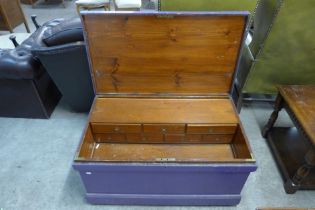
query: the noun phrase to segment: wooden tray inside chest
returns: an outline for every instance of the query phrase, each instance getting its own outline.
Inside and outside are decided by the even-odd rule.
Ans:
[[[249,161],[252,157],[245,137],[232,103],[230,99],[226,98],[214,99],[210,98],[201,99],[141,98],[97,98],[94,105],[83,141],[77,159],[87,161],[106,161],[115,162],[117,161],[138,162],[228,162]]]
[[[205,162],[254,162],[252,155],[236,111],[229,95],[245,31],[248,13],[142,13],[84,12],[82,15],[94,86],[97,96],[94,101],[85,133],[76,157],[76,161],[129,162],[186,162],[190,163]]]

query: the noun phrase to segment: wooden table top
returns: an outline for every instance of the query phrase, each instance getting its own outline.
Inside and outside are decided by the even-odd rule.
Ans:
[[[315,145],[315,85],[286,85],[284,86],[278,86],[278,89],[281,95],[290,108],[308,136],[313,144]]]

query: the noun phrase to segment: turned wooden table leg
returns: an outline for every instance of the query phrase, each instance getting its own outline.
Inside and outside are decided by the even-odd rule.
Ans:
[[[311,148],[307,153],[305,156],[305,164],[299,167],[292,179],[287,180],[284,186],[286,193],[291,194],[295,193],[299,188],[300,183],[302,182],[304,178],[306,178],[309,174],[311,170],[311,169],[315,167],[315,148]]]
[[[268,133],[273,126],[278,117],[279,112],[280,112],[283,107],[283,99],[281,95],[279,94],[275,102],[274,110],[271,115],[269,119],[267,124],[265,126],[262,131],[262,135],[265,139],[266,138]]]

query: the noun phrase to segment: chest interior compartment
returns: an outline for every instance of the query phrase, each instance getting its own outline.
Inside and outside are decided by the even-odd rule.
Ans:
[[[190,13],[118,13],[109,12],[103,13],[84,12],[82,15],[94,86],[97,95],[94,101],[82,141],[76,156],[76,161],[127,162],[185,162],[189,163],[216,162],[254,162],[250,149],[239,118],[229,94],[238,60],[239,53],[244,37],[248,15],[241,13],[200,13],[196,14]]]

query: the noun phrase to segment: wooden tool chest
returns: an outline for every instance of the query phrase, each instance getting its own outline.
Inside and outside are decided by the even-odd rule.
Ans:
[[[241,190],[250,172],[255,171],[256,166],[242,126],[230,95],[230,91],[246,29],[248,14],[244,12],[198,12],[183,13],[167,12],[162,13],[152,12],[148,13],[134,12],[82,12],[81,16],[83,21],[94,86],[97,95],[94,101],[86,128],[75,158],[73,166],[79,171],[87,192],[86,196],[88,201],[95,204],[182,205],[235,205],[239,203]]]

